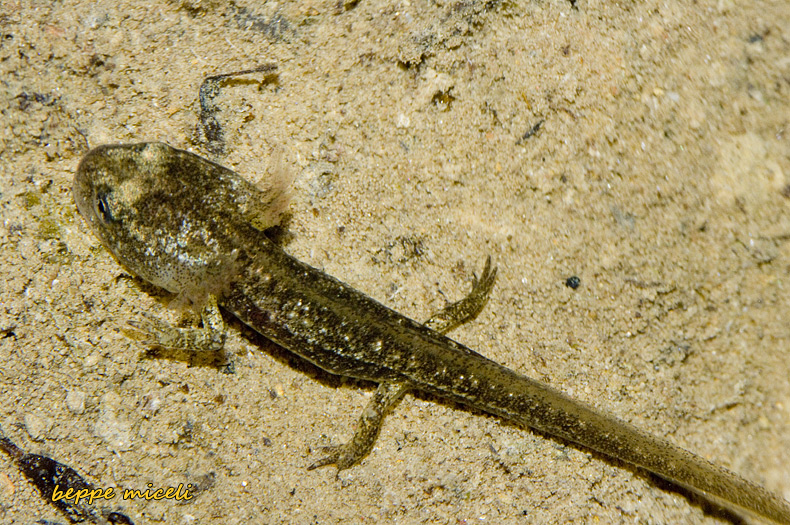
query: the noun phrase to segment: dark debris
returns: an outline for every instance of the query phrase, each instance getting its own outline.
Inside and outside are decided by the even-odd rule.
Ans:
[[[545,118],[539,121],[528,130],[516,141],[516,146],[521,144],[530,138],[534,135],[540,130],[542,126],[545,121]]]
[[[89,483],[74,469],[47,456],[26,453],[4,435],[0,429],[0,449],[9,455],[20,470],[38,490],[43,498],[61,511],[71,523],[87,522],[101,524],[134,525],[132,520],[125,514],[115,511],[106,514],[94,505],[88,505],[87,499],[76,503],[71,499],[63,498],[53,502],[53,496],[56,488],[61,492],[65,492],[69,489],[75,491],[86,490],[91,491],[96,488]]]
[[[202,83],[199,89],[199,95],[200,111],[198,129],[198,139],[204,141],[209,152],[214,155],[224,154],[225,148],[224,132],[216,116],[219,110],[214,100],[219,93],[224,82],[233,77],[259,72],[268,73],[274,75],[277,68],[276,64],[270,63],[255,68],[207,77]]]

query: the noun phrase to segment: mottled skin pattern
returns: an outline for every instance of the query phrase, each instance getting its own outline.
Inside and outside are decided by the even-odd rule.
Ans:
[[[379,382],[379,389],[361,417],[357,432],[349,443],[335,447],[311,468],[334,463],[339,469],[348,468],[369,453],[388,409],[408,390],[415,389],[441,396],[562,438],[648,470],[672,482],[692,490],[732,510],[753,514],[782,523],[790,523],[790,504],[761,487],[672,444],[570,398],[555,389],[506,368],[442,335],[450,328],[475,316],[483,305],[497,273],[488,266],[470,295],[423,324],[413,321],[384,306],[343,283],[287,255],[261,232],[279,219],[271,208],[282,205],[279,191],[261,192],[234,172],[195,155],[157,142],[131,145],[101,146],[86,154],[74,179],[75,202],[94,232],[123,265],[141,277],[204,308],[202,329],[177,329],[150,317],[132,324],[153,344],[207,350],[220,349],[225,338],[216,302],[261,334],[331,373]]]

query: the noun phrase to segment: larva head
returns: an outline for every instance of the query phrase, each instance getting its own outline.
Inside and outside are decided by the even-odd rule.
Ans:
[[[231,272],[239,252],[234,230],[245,227],[238,221],[240,196],[249,185],[233,172],[198,156],[160,143],[100,146],[90,151],[82,160],[75,175],[73,189],[76,204],[81,214],[108,250],[129,270],[150,282],[172,292],[188,294],[205,287],[211,275]]]

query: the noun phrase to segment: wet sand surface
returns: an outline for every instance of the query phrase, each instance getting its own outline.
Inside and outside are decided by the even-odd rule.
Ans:
[[[602,2],[277,2],[183,0],[167,2],[5,2],[0,13],[0,253],[3,277],[0,281],[0,426],[25,451],[46,454],[77,469],[95,486],[140,489],[194,484],[192,501],[112,500],[139,524],[156,523],[715,523],[725,516],[614,460],[428,396],[407,396],[388,418],[375,448],[362,463],[336,476],[335,468],[306,471],[324,446],[348,440],[373,386],[322,375],[231,319],[224,366],[151,356],[121,329],[144,310],[176,323],[191,316],[167,307],[172,298],[131,277],[87,230],[72,201],[71,180],[82,154],[95,145],[158,140],[206,155],[198,133],[198,87],[207,76],[276,62],[277,74],[254,74],[227,81],[216,100],[227,149],[213,158],[264,186],[272,152],[282,145],[294,180],[285,250],[413,318],[422,319],[465,294],[489,253],[499,267],[499,281],[479,319],[452,332],[451,337],[506,365],[701,455],[790,499],[790,63],[790,5],[786,2],[643,2],[623,7]],[[3,454],[0,458],[0,521],[6,523],[65,522]]]

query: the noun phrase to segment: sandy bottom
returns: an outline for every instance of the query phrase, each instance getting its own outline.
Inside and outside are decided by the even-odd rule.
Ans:
[[[201,524],[376,522],[424,523],[712,523],[722,519],[686,497],[615,461],[437,399],[407,396],[389,417],[373,452],[361,464],[336,476],[334,468],[307,471],[322,446],[347,440],[372,387],[322,376],[232,320],[226,355],[234,373],[206,364],[146,356],[146,349],[120,330],[144,310],[177,323],[182,315],[166,306],[171,299],[130,276],[93,237],[74,207],[70,184],[81,155],[98,144],[158,140],[206,154],[196,131],[198,87],[206,76],[275,62],[278,74],[243,76],[225,84],[216,100],[227,149],[215,159],[264,185],[271,152],[282,145],[295,180],[285,250],[411,317],[422,319],[464,294],[489,253],[499,267],[499,282],[483,315],[451,335],[479,352],[743,474],[790,499],[790,2],[778,1],[627,2],[625,8],[606,2],[297,2],[194,0],[151,2],[5,1],[0,16],[0,357],[0,426],[18,446],[71,465],[97,486],[142,489],[191,483],[197,487],[192,501],[113,500],[138,523]],[[0,454],[0,522],[66,521]],[[581,279],[577,290],[565,285],[571,275]]]

